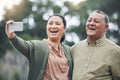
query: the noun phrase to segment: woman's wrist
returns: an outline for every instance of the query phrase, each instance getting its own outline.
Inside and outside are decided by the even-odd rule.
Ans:
[[[15,34],[13,36],[7,37],[11,40],[13,40],[15,38]]]

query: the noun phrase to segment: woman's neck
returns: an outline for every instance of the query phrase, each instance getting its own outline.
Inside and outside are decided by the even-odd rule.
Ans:
[[[52,45],[58,50],[59,49],[60,41],[52,40],[48,39],[48,42]]]

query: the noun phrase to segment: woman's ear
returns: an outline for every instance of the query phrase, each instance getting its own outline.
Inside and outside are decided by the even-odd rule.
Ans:
[[[65,33],[66,32],[66,28],[65,27],[63,32]]]

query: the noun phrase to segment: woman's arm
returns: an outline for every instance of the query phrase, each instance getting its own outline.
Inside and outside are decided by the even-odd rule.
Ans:
[[[20,52],[28,58],[29,58],[30,54],[33,49],[33,46],[31,42],[30,41],[26,41],[17,36],[14,31],[10,32],[9,29],[9,25],[14,23],[14,21],[12,20],[8,21],[7,20],[5,30],[6,34],[10,41],[13,46]]]

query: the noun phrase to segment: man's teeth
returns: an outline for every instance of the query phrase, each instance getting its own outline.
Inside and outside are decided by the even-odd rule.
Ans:
[[[93,27],[89,28],[91,30],[95,30],[95,28],[91,28]]]

